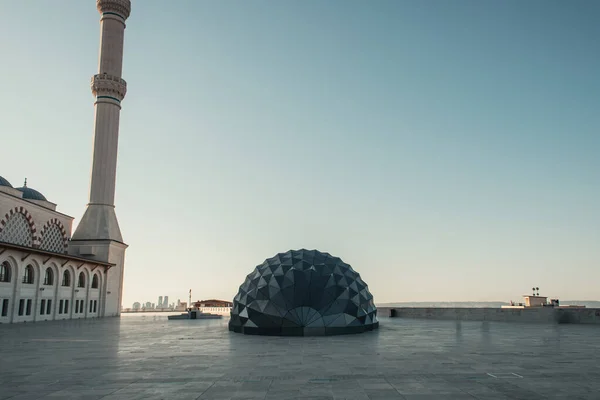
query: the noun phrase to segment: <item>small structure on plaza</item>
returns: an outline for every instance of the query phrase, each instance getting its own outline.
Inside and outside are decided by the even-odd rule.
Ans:
[[[208,299],[210,300],[199,300],[194,303],[195,306],[199,308],[201,307],[214,308],[226,308],[230,309],[233,305],[233,303],[228,301],[222,300],[212,299]]]
[[[524,303],[516,303],[511,300],[508,306],[504,305],[500,307],[505,309],[516,308],[529,308],[542,307],[565,308],[585,308],[585,306],[575,305],[561,306],[559,299],[552,299],[548,302],[548,296],[540,296],[539,291],[539,287],[532,287],[532,295],[523,295]]]
[[[259,265],[246,278],[234,299],[229,326],[230,331],[248,334],[304,336],[360,333],[378,328],[377,311],[367,285],[357,272],[339,258],[319,251],[302,249],[278,254]]]
[[[208,313],[196,309],[190,308],[185,312],[178,315],[169,315],[167,320],[181,320],[210,319],[222,319],[223,315],[220,314]]]
[[[229,307],[222,309],[225,310],[226,308],[227,313],[224,311],[218,312],[221,310],[210,310],[213,311],[218,311],[216,312],[207,312],[208,309],[202,305],[199,301],[195,303],[183,313],[179,315],[172,315],[168,316],[168,320],[195,319],[220,319],[232,309]]]

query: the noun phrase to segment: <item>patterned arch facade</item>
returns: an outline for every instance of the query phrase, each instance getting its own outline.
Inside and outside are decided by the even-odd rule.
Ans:
[[[40,233],[40,249],[60,253],[67,253],[68,247],[68,239],[66,231],[62,223],[57,218],[53,218],[45,223]]]
[[[11,229],[12,227],[10,223],[11,218],[20,218],[20,216],[24,217],[29,229],[31,236],[31,247],[39,247],[39,240],[37,234],[37,230],[32,216],[24,207],[18,206],[7,212],[0,222],[0,240],[21,245],[24,242],[13,241],[11,236],[14,234],[26,234],[23,232],[7,232],[6,229]]]

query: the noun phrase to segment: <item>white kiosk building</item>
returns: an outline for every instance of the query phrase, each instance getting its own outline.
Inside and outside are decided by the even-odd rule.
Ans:
[[[125,22],[131,11],[130,0],[96,0],[97,8],[100,13],[101,34],[98,73],[92,77],[91,87],[95,100],[94,144],[89,204],[80,222],[72,235],[72,217],[56,211],[56,205],[39,192],[27,186],[27,182],[21,187],[15,188],[5,179],[0,176],[0,323],[22,322],[121,315],[124,257],[127,246],[123,241],[115,212],[114,203],[119,125],[121,103],[126,93],[126,82],[121,78]]]

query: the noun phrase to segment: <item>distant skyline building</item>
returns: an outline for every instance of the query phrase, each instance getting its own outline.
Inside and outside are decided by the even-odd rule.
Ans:
[[[133,303],[132,309],[137,311],[138,310],[141,308],[141,304],[138,302],[134,302],[136,303]]]
[[[164,296],[164,301],[162,307],[165,308],[169,308],[169,304],[168,301],[169,297],[168,296]]]
[[[160,306],[158,307],[162,307],[163,301],[163,296],[159,296],[158,299],[158,303],[156,303]]]

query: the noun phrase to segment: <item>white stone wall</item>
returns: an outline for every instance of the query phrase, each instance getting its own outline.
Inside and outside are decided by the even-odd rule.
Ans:
[[[8,298],[9,308],[6,316],[0,316],[0,323],[22,322],[99,317],[105,315],[101,312],[104,308],[103,302],[102,289],[106,276],[105,267],[90,263],[85,263],[75,260],[66,262],[62,259],[50,258],[46,255],[31,254],[27,256],[27,252],[7,248],[0,245],[0,263],[9,262],[11,269],[11,275],[10,282],[0,282],[0,315],[3,307],[4,300]],[[32,284],[23,283],[24,269],[29,265],[33,266],[34,278]],[[45,273],[47,268],[51,268],[53,275],[53,281],[51,285],[44,284]],[[69,271],[71,277],[69,286],[62,286],[63,276],[64,271]],[[78,277],[81,272],[85,277],[85,283],[83,287],[78,287]],[[98,288],[91,288],[94,275],[98,278]],[[75,309],[75,304],[83,304],[82,313]],[[21,316],[18,307],[23,299],[23,311]],[[27,315],[27,301],[31,302],[29,315]],[[68,300],[68,309],[65,313],[65,305]],[[62,299],[62,313],[60,309]],[[48,308],[48,301],[52,302]]]
[[[100,293],[96,294],[99,298],[99,304],[102,303],[103,308],[101,312],[103,316],[119,316],[121,311],[123,283],[123,273],[125,258],[125,252],[127,245],[113,241],[90,241],[71,241],[69,250],[71,254],[104,261],[114,264],[102,277]]]

